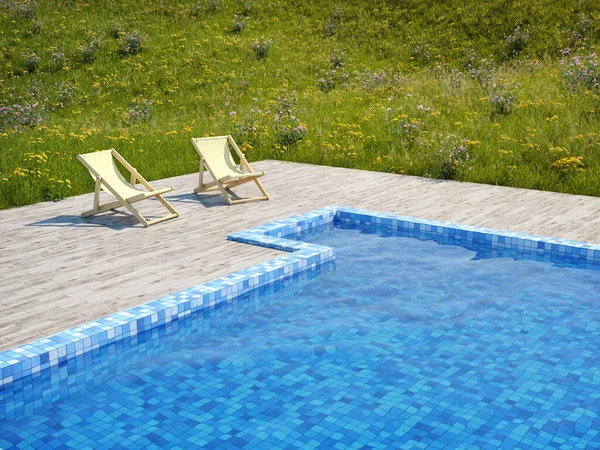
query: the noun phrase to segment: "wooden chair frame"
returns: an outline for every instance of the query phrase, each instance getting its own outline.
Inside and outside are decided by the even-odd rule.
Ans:
[[[200,158],[199,177],[199,184],[198,188],[194,189],[195,193],[212,190],[219,190],[226,200],[229,205],[261,200],[269,200],[269,195],[258,178],[264,173],[254,176],[232,177],[218,179],[211,167],[206,161],[197,142],[203,138],[192,138],[191,140],[194,147]],[[233,199],[228,191],[232,188],[251,181],[254,181],[263,196],[250,198],[237,199]],[[248,171],[251,175],[254,172],[244,155],[235,142],[231,135],[227,135],[227,140],[238,156],[240,160],[240,169]],[[206,168],[214,180],[204,184],[204,172]]]
[[[124,207],[140,221],[144,227],[148,227],[154,224],[178,217],[179,213],[163,198],[162,194],[173,190],[173,186],[160,189],[153,188],[147,180],[114,149],[110,149],[111,155],[130,172],[130,186],[134,188],[138,181],[149,191],[147,192],[140,190],[140,194],[132,197],[126,198],[119,194],[118,190],[103,179],[100,173],[84,159],[84,155],[78,155],[77,157],[82,164],[86,167],[95,179],[95,188],[93,205],[92,209],[81,214],[82,217],[88,217],[106,211],[115,209],[120,207]],[[155,197],[169,210],[170,214],[160,218],[148,221],[132,204],[150,197]],[[102,188],[118,200],[100,205],[100,193]]]

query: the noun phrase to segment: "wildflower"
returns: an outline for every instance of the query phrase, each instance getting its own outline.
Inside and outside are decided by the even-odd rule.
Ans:
[[[25,0],[14,4],[15,11],[20,18],[27,19],[33,19],[37,17],[37,9],[38,5],[36,1],[32,0]],[[10,5],[12,2],[5,2],[5,5]]]
[[[581,156],[569,156],[560,159],[552,163],[551,166],[552,168],[558,170],[562,175],[571,174],[577,172],[582,172],[586,169],[582,160],[584,158]]]
[[[118,39],[122,37],[124,33],[123,25],[119,22],[113,21],[110,26],[110,34],[113,38]]]
[[[521,26],[517,26],[513,32],[513,34],[505,37],[506,42],[507,46],[507,58],[509,58],[520,54],[525,47],[529,38],[529,29],[522,29]]]
[[[120,39],[120,46],[119,51],[121,55],[126,56],[136,55],[142,51],[144,47],[144,42],[145,38],[140,31],[136,29],[128,33],[124,33]]]
[[[344,65],[345,63],[346,53],[338,49],[334,51],[329,55],[329,59],[330,63],[332,69],[341,69]]]
[[[334,35],[342,21],[344,17],[344,14],[342,9],[339,5],[334,8],[334,10],[331,15],[328,19],[324,28],[324,34],[330,37]]]
[[[460,139],[454,134],[445,137],[440,143],[438,151],[439,170],[438,175],[444,179],[454,179],[459,168],[464,167],[466,163],[470,158],[470,154],[468,148],[464,145],[469,141],[466,139]]]
[[[30,51],[21,53],[22,61],[22,65],[25,70],[30,73],[35,71],[40,63],[41,59],[36,53]]]
[[[398,74],[391,74],[382,69],[381,70],[374,72],[368,70],[364,70],[361,72],[355,72],[355,77],[358,78],[358,83],[362,89],[368,90],[383,89],[393,87],[399,88],[404,82],[405,78]]]
[[[512,111],[516,102],[518,88],[519,84],[507,85],[509,84],[492,83],[488,97],[492,107],[492,113],[495,114],[507,115]]]
[[[592,53],[588,55],[576,55],[565,60],[561,60],[561,64],[566,67],[562,74],[563,79],[566,84],[573,89],[579,86],[596,89],[600,88],[600,67],[596,53]]]
[[[262,59],[267,57],[270,52],[272,45],[272,39],[267,39],[263,36],[252,43],[252,48],[257,59]]]
[[[246,18],[242,15],[235,14],[231,24],[231,31],[234,33],[239,33],[246,29],[247,25]]]
[[[154,100],[148,100],[142,97],[138,97],[133,99],[131,103],[127,112],[127,116],[131,123],[141,123],[146,122],[149,120],[152,109],[152,105],[154,104]]]
[[[98,52],[100,48],[101,42],[100,38],[97,36],[92,36],[87,45],[80,45],[80,51],[83,62],[86,63],[92,62],[96,60]]]
[[[11,106],[4,106],[0,107],[0,130],[12,129],[15,131],[20,131],[25,127],[34,127],[42,122],[42,118],[45,112],[45,108],[38,102],[33,103],[19,104],[14,104]]]
[[[48,62],[50,67],[52,71],[58,71],[63,70],[67,66],[67,62],[66,57],[64,51],[60,50],[56,50],[51,54]]]
[[[296,106],[297,102],[296,91],[289,93],[285,92],[277,98],[276,111],[273,120],[273,125],[275,138],[278,144],[282,146],[286,146],[297,143],[304,138],[308,131],[306,127],[300,123],[300,121],[296,116]]]
[[[232,117],[233,117],[237,115],[238,114],[234,111],[232,111],[228,114]]]

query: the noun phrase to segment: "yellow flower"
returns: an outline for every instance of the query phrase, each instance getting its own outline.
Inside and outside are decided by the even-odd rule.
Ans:
[[[562,158],[552,163],[551,167],[556,169],[563,173],[574,172],[584,172],[584,165],[582,161],[583,157],[581,156],[571,156]]]
[[[564,147],[556,146],[557,147],[553,147],[549,148],[550,151],[556,153],[561,152],[565,152],[566,154],[570,154],[569,153],[568,149]]]

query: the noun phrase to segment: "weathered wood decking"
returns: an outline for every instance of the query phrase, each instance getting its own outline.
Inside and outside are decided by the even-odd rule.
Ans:
[[[111,212],[85,219],[78,215],[92,206],[92,193],[56,203],[44,203],[0,212],[0,351],[19,345],[207,281],[279,255],[278,251],[225,241],[228,233],[332,204],[575,240],[600,243],[600,198],[577,196],[476,184],[442,181],[397,175],[274,161],[253,163],[255,169],[268,171],[263,181],[272,199],[268,201],[228,206],[220,195],[215,193],[198,196],[191,193],[199,178],[194,174],[152,182],[156,188],[172,184],[178,189],[165,196],[179,211],[181,217],[144,229],[132,216],[122,212]],[[164,213],[157,201],[146,201],[138,204],[144,213]],[[246,185],[235,191],[245,195],[251,193],[254,186]]]

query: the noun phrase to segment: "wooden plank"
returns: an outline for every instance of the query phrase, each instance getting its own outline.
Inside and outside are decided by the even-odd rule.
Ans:
[[[219,192],[194,194],[193,190],[198,184],[198,173],[151,182],[156,189],[172,185],[177,188],[164,197],[180,212],[180,217],[146,229],[130,214],[123,211],[102,213],[90,218],[79,217],[95,201],[93,193],[67,199],[57,203],[47,202],[0,212],[0,293],[0,350],[7,349],[210,280],[281,255],[278,251],[231,242],[224,238],[229,233],[333,204],[486,227],[596,243],[600,243],[600,198],[422,178],[349,169],[274,161],[253,162],[256,170],[266,170],[266,175],[261,179],[272,197],[269,201],[252,202],[229,206]],[[160,217],[164,210],[157,199],[136,203],[149,220]],[[249,183],[236,187],[236,193],[243,197],[256,196],[256,185]]]

